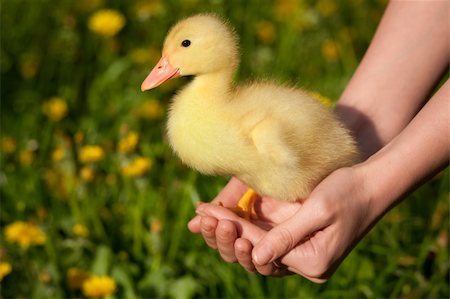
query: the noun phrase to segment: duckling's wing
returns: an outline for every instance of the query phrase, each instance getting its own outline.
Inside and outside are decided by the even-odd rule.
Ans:
[[[271,161],[278,165],[296,165],[298,159],[288,142],[289,138],[289,134],[286,129],[281,126],[280,122],[270,118],[266,118],[257,124],[252,130],[250,135],[255,146],[258,152],[261,156],[261,158]]]

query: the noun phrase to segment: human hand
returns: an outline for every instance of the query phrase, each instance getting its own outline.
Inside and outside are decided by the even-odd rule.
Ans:
[[[226,207],[235,207],[239,200],[248,188],[247,186],[236,178],[232,177],[228,183],[216,197],[210,202],[213,204],[220,205]],[[197,215],[188,223],[188,227],[191,232],[198,234],[204,232],[204,236],[208,237],[208,231],[210,230],[205,231],[205,229],[202,230],[202,221],[209,223],[208,217],[204,217]],[[207,242],[211,239],[205,237],[205,240],[211,247],[216,248],[215,242]]]
[[[205,241],[211,248],[218,249],[215,233],[219,221],[213,217],[196,215],[188,224],[188,227],[191,232],[197,234],[202,234]],[[235,207],[242,195],[244,194],[248,187],[236,178],[234,176],[217,196],[211,202],[211,204],[219,205],[230,208]],[[224,230],[220,230],[227,235],[222,238],[219,238],[219,240],[230,238],[232,233],[231,228],[225,219],[220,227]],[[232,260],[226,252],[228,251],[218,250],[225,261],[231,262],[236,259]],[[228,249],[228,241],[226,248]],[[218,242],[221,246],[222,243]],[[219,247],[223,249],[223,246]],[[233,243],[235,238],[234,236]]]
[[[245,237],[249,233],[251,236],[241,238],[242,229],[242,225],[234,220],[241,219],[228,209],[236,206],[238,201],[248,188],[245,184],[233,177],[230,181],[214,200],[210,204],[201,204],[198,209],[199,214],[189,222],[188,226],[192,233],[202,234],[205,241],[211,248],[218,250],[222,258],[228,262],[238,262],[248,271],[253,272],[257,271],[269,275],[284,275],[289,273],[284,269],[280,269],[272,264],[261,266],[253,264],[251,257],[252,243],[247,240],[256,238],[279,223],[292,216],[301,205],[301,203],[282,202],[266,197],[258,198],[254,206],[257,219],[252,220],[253,226],[247,226],[243,232]],[[201,212],[208,205],[213,209],[217,209],[219,214],[205,214]],[[213,215],[220,215],[217,218]]]
[[[202,216],[201,225],[207,227],[208,222],[212,219],[212,224],[216,224],[215,229],[205,238],[210,246],[215,244],[224,259],[229,262],[237,261],[246,269],[250,271],[257,271],[265,275],[281,275],[293,272],[301,275],[314,282],[323,282],[328,279],[343,259],[358,241],[366,232],[375,218],[370,211],[370,195],[364,182],[364,176],[359,167],[338,169],[319,184],[304,203],[289,203],[263,198],[257,206],[258,214],[264,216],[257,222],[251,223],[239,217],[225,208],[212,204],[204,204],[197,207],[198,214]],[[285,265],[287,269],[281,269],[274,265],[281,263]],[[204,216],[208,220],[203,223]]]

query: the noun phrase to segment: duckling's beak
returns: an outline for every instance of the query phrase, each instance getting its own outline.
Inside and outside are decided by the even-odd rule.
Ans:
[[[179,69],[172,67],[169,62],[167,58],[163,56],[149,74],[146,78],[141,85],[141,91],[148,90],[158,86],[164,82],[168,80],[179,76],[180,74]]]

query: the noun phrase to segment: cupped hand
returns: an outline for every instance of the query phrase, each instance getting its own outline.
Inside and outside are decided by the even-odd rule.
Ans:
[[[202,203],[197,209],[198,215],[191,220],[188,224],[190,231],[194,233],[201,234],[210,248],[217,249],[223,259],[227,262],[238,262],[248,271],[253,272],[257,271],[267,275],[284,275],[289,273],[284,269],[281,269],[272,264],[266,265],[255,265],[252,260],[251,253],[254,245],[248,240],[256,240],[258,236],[262,237],[264,233],[291,216],[303,205],[299,202],[282,202],[266,197],[258,198],[254,205],[256,218],[250,222],[246,222],[240,223],[241,218],[227,208],[235,207],[240,198],[246,191],[248,187],[236,178],[232,178],[226,186],[210,204]]]
[[[225,262],[239,262],[247,271],[256,271],[265,275],[283,275],[291,273],[297,273],[314,282],[325,282],[360,238],[365,234],[376,217],[370,210],[371,198],[366,186],[363,167],[356,167],[339,169],[323,180],[303,203],[296,202],[292,203],[278,201],[268,198],[262,198],[257,202],[256,209],[258,221],[249,222],[216,203],[223,200],[222,204],[226,207],[234,205],[245,190],[245,186],[234,178],[212,204],[202,204],[197,209],[198,216],[189,223],[190,230],[195,233],[201,233],[209,246],[218,249]]]

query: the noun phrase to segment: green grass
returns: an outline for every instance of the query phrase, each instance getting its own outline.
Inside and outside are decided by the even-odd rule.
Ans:
[[[139,10],[139,1],[99,1],[99,6],[87,9],[84,4],[98,1],[49,1],[6,0],[1,2],[1,133],[2,139],[0,183],[1,191],[0,223],[2,227],[0,260],[12,264],[12,272],[1,280],[1,297],[62,298],[83,296],[81,290],[70,288],[67,279],[68,270],[75,267],[91,273],[108,275],[117,282],[117,290],[111,298],[163,297],[178,298],[204,297],[299,298],[377,298],[381,297],[432,298],[449,297],[448,218],[448,169],[415,192],[385,216],[350,254],[329,282],[318,286],[298,276],[274,278],[247,273],[237,265],[224,263],[217,253],[207,247],[200,237],[187,232],[186,224],[194,214],[195,201],[212,199],[226,182],[226,178],[204,177],[184,167],[171,152],[164,138],[165,117],[144,118],[137,111],[144,101],[153,98],[166,110],[168,102],[175,89],[185,82],[181,79],[150,92],[142,93],[138,87],[158,58],[158,52],[168,28],[180,18],[199,12],[215,12],[229,18],[241,37],[242,61],[237,80],[269,77],[282,82],[288,81],[336,100],[351,76],[369,43],[384,8],[384,1],[275,1],[233,1],[215,0],[153,1],[148,11]],[[126,17],[126,26],[113,38],[103,38],[90,31],[87,25],[89,18],[96,10],[107,7],[119,10]],[[35,222],[47,236],[45,244],[24,249],[4,238],[4,227],[19,220]],[[94,172],[94,179],[88,183],[80,178],[80,171],[85,165],[78,160],[79,149],[88,144],[99,144],[106,153],[102,161],[87,164]],[[145,175],[135,178],[122,175],[121,166],[137,155],[151,159],[152,167]],[[60,121],[52,121],[43,112],[43,103],[53,96],[61,97],[68,104],[68,114]],[[132,153],[119,153],[117,145],[128,131],[139,132],[140,141]],[[82,224],[89,230],[89,236],[77,236],[73,231],[74,224]],[[62,159],[53,159],[52,155],[58,147],[64,152]],[[16,146],[9,150],[4,137],[11,137]],[[136,49],[145,49],[144,59],[136,59]],[[270,29],[261,25],[262,20],[268,22]]]

